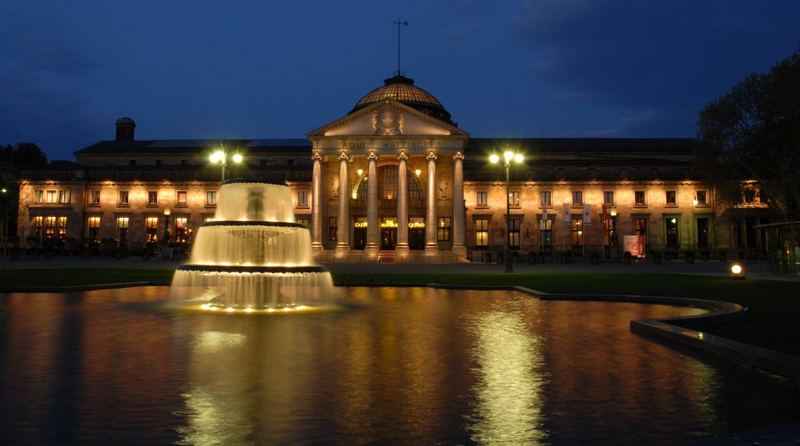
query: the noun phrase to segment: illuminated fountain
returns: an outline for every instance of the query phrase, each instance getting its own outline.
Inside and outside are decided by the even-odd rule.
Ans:
[[[290,191],[285,185],[265,183],[230,181],[221,186],[217,208],[213,221],[205,223],[197,232],[189,262],[176,270],[172,284],[172,298],[198,301],[204,309],[247,312],[286,310],[330,302],[335,295],[330,273],[324,267],[313,264],[309,230],[295,222]]]

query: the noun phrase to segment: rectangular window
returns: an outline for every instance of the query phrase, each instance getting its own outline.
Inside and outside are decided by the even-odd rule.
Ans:
[[[42,236],[43,221],[43,217],[41,216],[35,216],[32,220],[33,222],[34,234],[37,240],[41,240]]]
[[[553,220],[552,216],[548,216],[545,218],[540,218],[540,248],[547,249],[552,248],[553,244]]]
[[[57,201],[58,195],[56,190],[47,190],[46,193],[46,203],[56,203]]]
[[[680,239],[679,238],[679,221],[677,217],[665,217],[665,223],[666,243],[667,247],[675,249],[679,248]]]
[[[58,193],[58,203],[61,204],[69,204],[70,200],[70,190],[59,190]]]
[[[148,191],[147,200],[147,205],[150,206],[157,206],[158,204],[158,192],[156,191]]]
[[[65,216],[59,216],[61,217],[57,217],[57,237],[62,240],[66,238],[67,230],[67,217]]]
[[[757,202],[758,196],[758,190],[756,184],[745,184],[742,189],[742,204],[753,204]]]
[[[520,192],[518,191],[509,191],[509,202],[510,206],[515,207],[519,207],[520,205]]]
[[[709,246],[709,218],[702,217],[696,219],[697,233],[697,247],[700,249],[707,249]]]
[[[117,222],[116,220],[117,225],[118,235],[119,241],[122,243],[127,242],[128,237],[129,221],[129,217],[117,217]]]
[[[476,196],[476,206],[481,207],[487,207],[488,205],[488,192],[486,191],[477,191]]]
[[[707,192],[704,190],[698,190],[695,197],[697,206],[706,206],[708,205],[707,198]]]
[[[309,206],[309,191],[303,190],[301,190],[297,192],[297,206],[300,207],[305,208]]]
[[[310,227],[310,217],[306,215],[302,215],[304,216],[296,216],[295,221],[300,224],[307,228]]]
[[[118,205],[121,206],[128,206],[129,202],[129,192],[127,191],[119,191],[118,196]]]
[[[178,191],[176,195],[176,206],[183,207],[187,206],[187,191]]]
[[[638,236],[643,237],[646,242],[647,230],[647,217],[635,217],[633,221],[634,225],[634,234]]]
[[[91,192],[90,190],[89,203],[90,205],[95,206],[100,205],[100,191],[98,190],[92,190]]]
[[[540,203],[542,207],[551,207],[552,205],[552,195],[551,191],[541,191],[540,194]]]
[[[617,217],[611,216],[607,216],[603,221],[603,244],[606,246],[617,246],[617,235],[616,231],[617,221]]]
[[[437,241],[451,241],[451,217],[438,217],[437,234]]]
[[[42,203],[43,201],[43,190],[39,189],[36,189],[34,192],[34,203]]]
[[[583,195],[582,191],[572,191],[572,205],[574,206],[578,206],[583,205]]]
[[[328,234],[328,240],[331,241],[336,241],[337,239],[337,230],[338,230],[336,217],[329,217]]]
[[[46,239],[50,239],[55,236],[56,216],[48,216],[44,218],[44,234]]]
[[[175,217],[175,238],[176,242],[180,243],[184,243],[188,242],[189,233],[188,222],[188,217]]]
[[[603,194],[603,203],[607,206],[613,206],[614,204],[614,191],[604,191]]]
[[[520,249],[520,238],[521,218],[509,218],[508,244],[511,249]]]
[[[672,190],[669,190],[665,192],[666,204],[668,206],[677,206],[677,196],[676,191]]]
[[[145,222],[145,226],[146,242],[150,243],[154,243],[158,241],[158,217],[146,217]]]
[[[487,247],[489,238],[489,217],[475,217],[476,239],[476,247]]]
[[[645,191],[643,190],[638,190],[634,192],[635,198],[634,196],[635,200],[634,205],[638,207],[645,207],[646,205],[646,198]]]
[[[88,233],[88,237],[90,241],[99,241],[99,233],[101,218],[100,216],[90,216],[87,220]]]
[[[571,238],[573,247],[578,248],[582,247],[584,243],[583,222],[582,215],[578,214],[579,215],[572,215],[571,220],[571,226],[572,234]]]
[[[215,191],[206,191],[206,206],[216,206],[217,202],[217,192]]]

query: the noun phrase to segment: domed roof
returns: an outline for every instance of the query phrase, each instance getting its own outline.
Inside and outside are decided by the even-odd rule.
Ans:
[[[414,80],[401,75],[398,75],[384,80],[384,85],[371,91],[362,97],[356,104],[350,113],[354,112],[372,104],[382,102],[386,100],[394,100],[409,106],[421,112],[452,125],[456,125],[451,120],[451,115],[444,107],[437,98],[425,90],[414,85]]]

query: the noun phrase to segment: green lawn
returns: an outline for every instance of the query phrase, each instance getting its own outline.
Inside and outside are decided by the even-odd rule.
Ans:
[[[439,283],[477,285],[519,285],[547,292],[562,293],[601,293],[655,295],[715,299],[739,303],[751,308],[751,315],[745,320],[707,327],[703,329],[709,332],[800,356],[800,286],[798,282],[765,281],[753,280],[733,281],[726,278],[671,274],[573,274],[529,274],[475,273],[466,274],[337,274],[333,277],[337,284],[402,283]],[[58,286],[143,281],[168,282],[172,274],[170,270],[83,269],[40,269],[0,270],[0,287]]]
[[[427,283],[432,282],[452,284],[481,285],[517,285],[551,293],[602,294],[630,294],[700,298],[733,302],[749,307],[751,312],[745,320],[703,327],[704,331],[800,356],[800,283],[749,279],[736,281],[726,278],[679,274],[629,274],[621,273],[599,274],[535,274],[471,273],[464,274],[337,274],[334,279],[338,283],[370,282],[393,283]]]
[[[42,268],[40,269],[14,269],[0,270],[0,288],[52,287],[81,285],[102,284],[126,282],[153,281],[158,282],[170,282],[173,270],[135,269],[66,268]]]

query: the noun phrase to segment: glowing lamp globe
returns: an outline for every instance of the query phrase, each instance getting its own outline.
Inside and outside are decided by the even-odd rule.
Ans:
[[[223,161],[225,157],[225,153],[220,150],[218,150],[214,152],[208,157],[210,162],[215,164]]]
[[[499,157],[496,153],[492,153],[489,157],[489,159],[490,163],[495,164],[497,164],[499,161]]]

